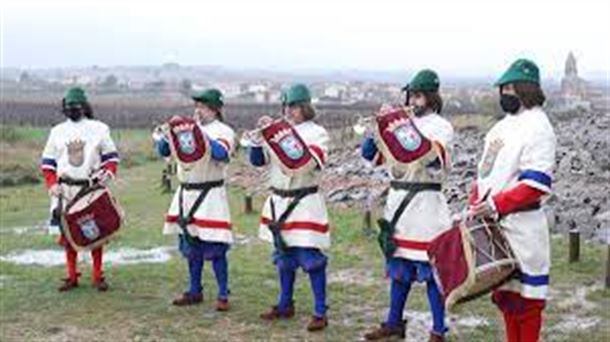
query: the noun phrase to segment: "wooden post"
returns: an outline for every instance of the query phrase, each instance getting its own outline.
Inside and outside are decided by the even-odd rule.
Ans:
[[[375,233],[374,232],[372,225],[372,213],[373,201],[373,197],[370,191],[368,191],[365,204],[363,232],[365,236],[371,236]]]
[[[609,241],[606,246],[607,246],[606,251],[606,268],[605,283],[605,287],[606,289],[610,289],[610,241]]]
[[[244,198],[244,213],[247,214],[251,214],[253,211],[252,199],[252,195],[250,194],[246,194]]]
[[[577,262],[579,261],[580,251],[580,233],[578,229],[571,229],[569,232],[569,262],[572,263]]]
[[[371,231],[372,233],[372,218],[371,211],[368,207],[365,211],[364,220],[364,228],[363,228],[366,235],[368,235]]]

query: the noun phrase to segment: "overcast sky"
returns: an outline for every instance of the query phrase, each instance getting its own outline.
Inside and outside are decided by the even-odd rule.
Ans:
[[[233,68],[255,68],[288,70],[321,69],[410,70],[429,67],[454,76],[485,76],[499,74],[515,57],[533,58],[541,67],[545,78],[562,72],[567,52],[574,51],[582,73],[610,74],[610,0],[570,0],[566,1],[524,0],[493,1],[489,0],[441,0],[401,1],[379,0],[355,1],[308,0],[292,1],[243,0],[185,1],[119,1],[105,0],[57,1],[1,0],[1,62],[4,67],[32,68],[66,66],[156,65],[166,62],[176,62],[186,65],[220,65]]]

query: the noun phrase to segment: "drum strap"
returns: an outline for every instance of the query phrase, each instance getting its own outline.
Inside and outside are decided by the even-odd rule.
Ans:
[[[318,187],[316,186],[311,187],[289,190],[284,190],[272,188],[273,193],[281,197],[291,197],[292,199],[283,213],[277,219],[275,204],[272,197],[270,200],[271,221],[268,226],[273,235],[274,246],[280,254],[285,252],[287,246],[281,235],[281,227],[287,220],[292,213],[304,197],[318,192]]]
[[[200,183],[182,183],[179,190],[179,211],[178,224],[182,231],[187,242],[192,245],[196,243],[196,238],[191,237],[187,230],[187,226],[192,220],[195,213],[199,208],[212,188],[220,187],[224,185],[224,180],[220,180]],[[183,195],[183,190],[200,190],[200,192],[190,209],[187,216],[184,216]]]

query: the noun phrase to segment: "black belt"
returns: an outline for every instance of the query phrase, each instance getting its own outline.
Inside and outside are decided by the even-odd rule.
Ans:
[[[61,184],[65,184],[71,186],[89,186],[91,183],[89,179],[76,179],[68,177],[63,177],[63,176],[59,178],[58,182]]]
[[[441,191],[442,188],[440,183],[409,182],[397,181],[391,181],[390,185],[393,190],[406,190],[407,192],[394,212],[390,221],[383,218],[377,220],[380,230],[378,237],[378,242],[386,259],[390,259],[393,255],[397,248],[396,244],[393,239],[397,224],[400,218],[409,204],[418,193],[424,191]]]
[[[440,183],[413,182],[391,181],[389,186],[393,189],[398,190],[402,190],[411,191],[416,193],[422,191],[441,191],[442,187]]]
[[[198,183],[181,183],[179,191],[179,207],[178,224],[182,231],[182,235],[186,242],[191,246],[196,245],[200,242],[198,238],[190,236],[186,226],[192,221],[194,215],[205,199],[210,190],[213,188],[219,187],[224,185],[224,180],[222,180]],[[183,198],[183,190],[199,190],[200,193],[192,205],[187,215],[184,215]]]
[[[314,186],[310,187],[307,187],[295,189],[286,190],[282,189],[278,189],[273,187],[271,189],[273,194],[277,195],[281,197],[303,197],[312,194],[317,193],[319,189],[318,186]]]
[[[307,196],[318,192],[318,186],[314,186],[297,189],[287,190],[272,188],[272,192],[276,195],[286,198],[292,198],[292,199],[282,214],[278,216],[276,212],[275,205],[273,198],[270,199],[271,220],[268,224],[268,227],[272,234],[274,246],[277,252],[281,254],[285,253],[288,246],[281,235],[281,226],[284,224],[303,198]]]
[[[205,182],[197,183],[182,183],[180,184],[183,189],[188,190],[204,190],[208,188],[210,188],[219,187],[224,185],[224,181],[222,178],[221,180]]]

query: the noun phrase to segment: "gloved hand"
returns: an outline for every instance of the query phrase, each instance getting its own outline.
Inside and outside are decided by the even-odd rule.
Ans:
[[[99,184],[103,186],[107,186],[114,177],[112,173],[109,171],[105,169],[100,169],[100,170],[93,174],[92,178],[91,176],[91,181],[95,184]]]
[[[56,197],[60,197],[62,194],[62,188],[60,184],[56,183],[50,187],[48,191],[50,196]]]

